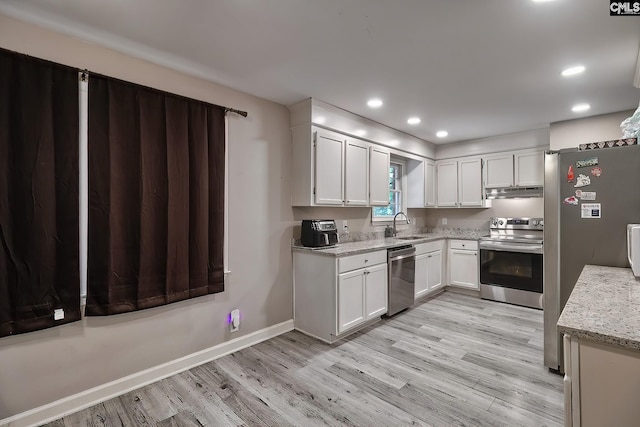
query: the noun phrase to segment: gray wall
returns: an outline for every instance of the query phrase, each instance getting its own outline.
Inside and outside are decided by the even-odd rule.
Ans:
[[[582,143],[587,143],[618,139],[622,138],[622,132],[620,128],[620,123],[634,113],[634,109],[620,112],[589,117],[585,118],[552,123],[550,129],[550,148],[553,150],[558,150],[566,148],[576,148]]]
[[[0,420],[53,401],[213,346],[243,335],[292,319],[292,271],[290,246],[293,218],[290,202],[290,148],[289,113],[286,107],[192,77],[122,54],[8,18],[0,14],[0,47],[199,99],[248,111],[249,118],[229,115],[229,267],[232,273],[228,278],[225,292],[135,313],[99,318],[94,318],[47,330],[0,339]],[[225,318],[233,307],[242,310],[242,325],[240,331],[230,335]]]

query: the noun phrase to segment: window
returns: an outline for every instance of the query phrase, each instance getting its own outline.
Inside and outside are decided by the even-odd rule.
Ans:
[[[404,162],[391,159],[389,171],[389,206],[372,207],[372,217],[373,221],[390,221],[399,212],[406,212],[406,204],[404,199],[403,190],[406,186],[406,179],[404,174],[405,166]]]

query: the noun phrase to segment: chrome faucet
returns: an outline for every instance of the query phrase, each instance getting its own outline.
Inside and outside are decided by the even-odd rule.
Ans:
[[[397,235],[396,220],[399,215],[403,215],[409,225],[410,221],[410,220],[404,212],[400,211],[394,216],[393,221],[393,228],[387,227],[385,230],[385,236],[388,237],[394,237]]]

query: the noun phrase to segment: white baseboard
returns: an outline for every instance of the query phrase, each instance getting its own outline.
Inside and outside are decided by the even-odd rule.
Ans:
[[[232,353],[293,330],[293,319],[217,345],[209,348],[119,379],[84,391],[10,417],[0,420],[0,426],[15,427],[35,426],[49,422],[144,386]]]

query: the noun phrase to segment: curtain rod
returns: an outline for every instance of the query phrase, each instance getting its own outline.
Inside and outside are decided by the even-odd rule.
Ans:
[[[223,106],[225,113],[230,112],[238,114],[244,117],[248,117],[248,112],[228,107]],[[83,81],[87,81],[88,78],[90,73],[87,69],[83,70],[79,70],[80,76],[80,80]]]
[[[225,112],[230,112],[238,114],[244,117],[247,117],[248,113],[245,111],[243,111],[227,107],[225,107],[224,106]]]

